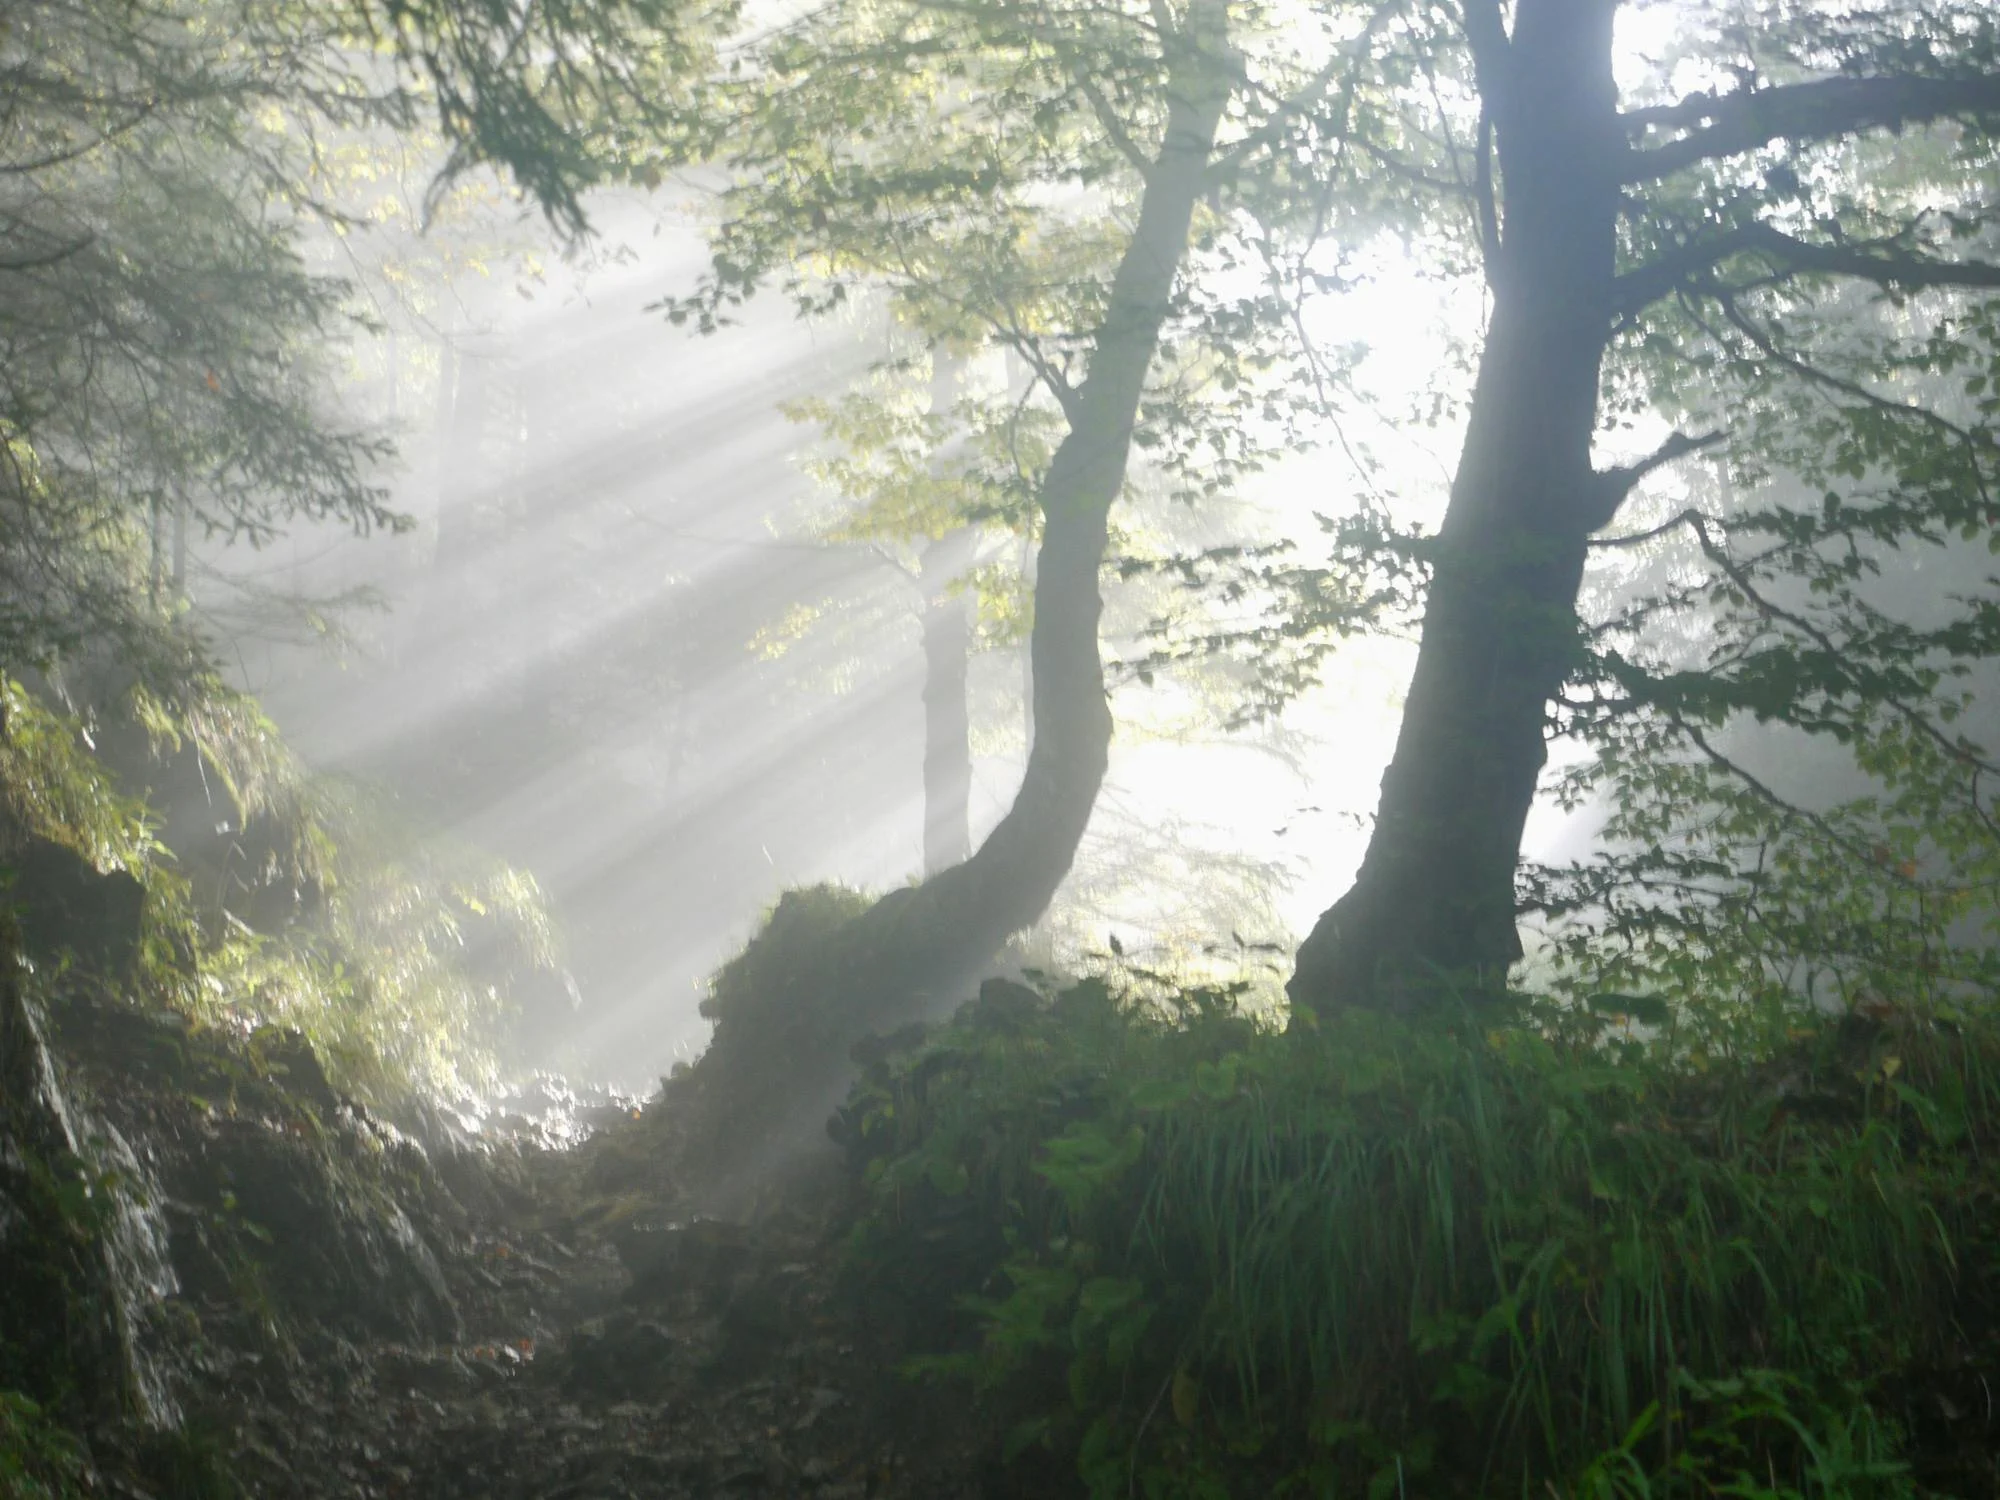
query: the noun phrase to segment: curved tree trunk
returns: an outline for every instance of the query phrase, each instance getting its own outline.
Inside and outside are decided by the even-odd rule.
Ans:
[[[1122,486],[1147,373],[1157,352],[1229,90],[1225,0],[1196,0],[1172,75],[1169,114],[1130,241],[1116,271],[1085,379],[1065,400],[1069,430],[1043,478],[1039,501],[1045,524],[1038,552],[1031,638],[1034,730],[1023,780],[1013,805],[971,857],[887,897],[830,931],[803,900],[781,905],[764,933],[724,976],[705,1011],[716,1020],[715,1037],[689,1082],[701,1108],[683,1164],[696,1178],[738,1192],[815,1135],[851,1073],[847,1049],[872,1029],[905,1023],[969,978],[1007,939],[1039,919],[1072,864],[1107,768],[1112,726],[1097,635],[1109,514]]]
[[[1031,637],[1033,733],[1021,788],[1012,806],[971,858],[881,902],[860,919],[858,936],[881,958],[877,972],[895,971],[903,998],[956,983],[1043,914],[1073,861],[1107,769],[1112,726],[1097,635],[1102,607],[1099,576],[1105,557],[1110,509],[1121,491],[1145,380],[1155,356],[1229,91],[1225,7],[1221,0],[1197,0],[1182,39],[1186,52],[1171,71],[1169,115],[1131,239],[1115,274],[1085,380],[1065,403],[1069,430],[1043,478],[1039,500],[1045,526],[1037,553]]]
[[[928,545],[922,555],[919,578],[924,594],[921,628],[924,663],[923,702],[925,726],[923,770],[924,816],[924,873],[930,877],[965,860],[971,851],[969,813],[971,770],[968,677],[972,637],[967,599],[953,588],[966,568],[972,537],[969,530],[961,529]]]
[[[1467,26],[1478,60],[1479,85],[1497,131],[1504,200],[1503,239],[1489,251],[1493,306],[1459,467],[1439,541],[1418,658],[1394,757],[1384,778],[1373,836],[1354,886],[1319,922],[1300,950],[1289,990],[1296,1007],[1361,1004],[1402,1010],[1447,990],[1473,995],[1498,990],[1519,954],[1514,887],[1520,840],[1546,754],[1547,709],[1577,657],[1576,605],[1589,533],[1607,522],[1618,498],[1615,477],[1592,471],[1600,367],[1611,329],[1619,171],[1624,147],[1612,71],[1613,0],[1519,0],[1511,39],[1492,0],[1467,0]]]

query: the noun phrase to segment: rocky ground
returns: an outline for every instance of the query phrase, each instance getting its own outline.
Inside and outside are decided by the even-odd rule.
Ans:
[[[225,1460],[241,1490],[267,1497],[518,1497],[522,1500],[759,1496],[844,1500],[1064,1494],[1062,1477],[999,1462],[996,1423],[961,1389],[913,1381],[898,1371],[911,1343],[911,1307],[848,1260],[852,1191],[834,1156],[738,1223],[689,1213],[653,1162],[670,1121],[654,1111],[600,1110],[594,1138],[560,1145],[534,1127],[484,1139],[437,1115],[392,1127],[339,1095],[296,1036],[226,1037],[105,1001],[70,996],[39,1027],[81,1157],[101,1156],[113,1136],[134,1161],[122,1189],[146,1198],[169,1262],[124,1329],[130,1354],[158,1369],[184,1432]],[[126,1460],[150,1441],[127,1382],[115,1421],[100,1398],[90,1419],[94,1493],[159,1499],[216,1492]],[[108,1239],[79,1297],[106,1301],[131,1268]],[[33,1140],[16,1088],[6,1119],[11,1138]],[[0,1228],[0,1257],[23,1254],[32,1237]]]
[[[422,1345],[317,1336],[279,1360],[223,1355],[209,1372],[199,1416],[230,1429],[240,1475],[261,1495],[612,1500],[616,1497],[797,1496],[829,1500],[986,1495],[986,1441],[958,1395],[917,1386],[894,1372],[899,1350],[842,1285],[840,1244],[829,1219],[782,1213],[754,1227],[697,1219],[618,1235],[625,1245],[652,1240],[653,1273],[637,1279],[608,1236],[570,1223],[546,1228],[488,1225],[470,1234],[446,1271],[465,1325],[459,1338]],[[542,1161],[545,1176],[575,1170],[576,1163]]]

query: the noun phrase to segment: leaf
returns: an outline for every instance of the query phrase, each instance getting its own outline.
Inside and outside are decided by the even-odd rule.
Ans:
[[[1605,992],[1588,996],[1584,1004],[1594,1013],[1623,1018],[1657,1028],[1666,1027],[1672,1020],[1671,1007],[1657,996],[1634,995]]]
[[[1177,1423],[1184,1429],[1193,1430],[1199,1418],[1201,1389],[1199,1380],[1184,1366],[1175,1372],[1172,1380],[1170,1398],[1172,1412]]]
[[[932,1187],[943,1196],[954,1197],[963,1195],[969,1188],[969,1175],[964,1165],[956,1161],[939,1157],[931,1159],[926,1168],[926,1179]]]

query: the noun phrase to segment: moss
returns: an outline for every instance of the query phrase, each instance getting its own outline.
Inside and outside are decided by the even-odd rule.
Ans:
[[[0,1239],[0,1384],[29,1392],[45,1404],[81,1401],[85,1406],[107,1408],[120,1404],[117,1391],[100,1388],[117,1339],[102,1313],[102,1296],[94,1294],[92,1250],[98,1228],[94,1201],[84,1195],[80,1166],[73,1161],[53,1163],[17,1143],[13,1158],[0,1169],[0,1199],[9,1215]]]
[[[0,1496],[7,1500],[70,1500],[88,1493],[90,1469],[84,1450],[73,1435],[56,1422],[38,1402],[18,1390],[0,1389]]]
[[[877,904],[869,897],[841,886],[823,885],[786,892],[743,952],[718,971],[701,1012],[717,1025],[709,1048],[692,1070],[670,1082],[668,1116],[658,1123],[674,1132],[672,1149],[682,1185],[707,1205],[737,1212],[744,1194],[754,1195],[770,1171],[824,1141],[822,1128],[852,1074],[848,1048],[867,1031],[868,997],[851,951],[858,918]]]
[[[182,1429],[151,1434],[138,1446],[134,1465],[157,1500],[237,1500],[242,1491],[233,1474],[227,1448],[220,1434],[198,1424]]]
[[[875,904],[872,897],[841,885],[824,884],[784,891],[764,925],[738,956],[728,962],[712,979],[710,996],[701,1003],[700,1013],[721,1028],[749,1028],[775,1017],[782,1027],[811,1013],[823,992],[836,935]]]

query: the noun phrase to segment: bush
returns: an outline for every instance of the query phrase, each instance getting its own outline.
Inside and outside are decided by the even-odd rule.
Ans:
[[[19,1392],[0,1390],[0,1496],[8,1500],[68,1500],[85,1492],[89,1472],[84,1453],[72,1436],[48,1417],[37,1403]]]
[[[997,986],[950,1025],[873,1065],[844,1117],[874,1197],[857,1259],[957,1313],[958,1344],[916,1366],[976,1378],[1020,1413],[1015,1441],[1071,1444],[1094,1494],[1168,1497],[1285,1494],[1887,1495],[1917,1493],[1900,1449],[1927,1370],[1961,1372],[1993,1305],[1992,1201],[2000,1026],[1983,1017],[1834,1020],[1796,1015],[1764,1051],[1694,1055],[1620,1020],[1520,1001],[1520,1014],[1413,1023],[1358,1012],[1288,1036],[1258,1027],[1219,990],[1143,1002],[1091,981],[1044,1000]]]

